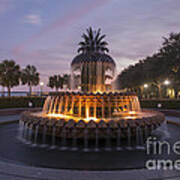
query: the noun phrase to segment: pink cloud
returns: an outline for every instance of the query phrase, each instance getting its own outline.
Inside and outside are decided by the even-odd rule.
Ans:
[[[69,27],[72,24],[78,21],[82,18],[84,18],[87,14],[111,1],[112,0],[100,0],[102,1],[91,0],[82,7],[75,9],[72,10],[71,13],[67,12],[64,16],[60,18],[51,24],[42,29],[40,32],[32,36],[27,40],[21,44],[16,46],[13,50],[13,54],[17,57],[26,46],[27,45],[31,44],[35,41],[36,41],[40,38],[46,35],[52,31],[60,27],[61,30],[65,30],[64,29]]]
[[[14,7],[15,3],[15,1],[13,0],[1,0],[0,3],[0,14],[4,14],[5,13]]]

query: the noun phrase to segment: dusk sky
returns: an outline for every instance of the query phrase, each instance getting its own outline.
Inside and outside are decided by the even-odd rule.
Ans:
[[[117,72],[119,72],[125,67],[157,51],[161,45],[163,36],[167,36],[171,32],[179,32],[180,28],[180,0],[0,0],[0,60],[9,59],[13,59],[24,68],[28,64],[35,65],[41,74],[41,81],[47,82],[48,76],[54,74],[70,73],[70,64],[72,60],[77,54],[78,43],[81,39],[82,33],[90,26],[96,29],[101,28],[103,34],[107,35],[105,40],[109,43],[110,54],[114,59],[117,65]],[[13,90],[22,89],[25,87],[15,88]]]

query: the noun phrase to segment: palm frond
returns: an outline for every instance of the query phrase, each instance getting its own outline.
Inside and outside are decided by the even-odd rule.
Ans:
[[[109,52],[108,48],[105,47],[109,44],[105,41],[101,41],[105,38],[105,35],[101,35],[100,33],[101,31],[100,27],[97,31],[93,31],[92,27],[90,27],[86,30],[87,32],[87,34],[83,33],[82,38],[85,40],[78,43],[80,44],[77,44],[81,47],[78,49],[78,53],[82,51],[83,52]]]

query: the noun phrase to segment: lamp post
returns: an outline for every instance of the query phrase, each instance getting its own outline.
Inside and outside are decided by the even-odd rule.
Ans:
[[[143,88],[144,87],[145,90],[146,89],[148,88],[148,84],[144,84]],[[147,97],[147,93],[144,89],[144,95],[145,99]]]
[[[40,94],[42,97],[43,90],[44,82],[40,82]]]
[[[171,83],[170,82],[169,80],[165,80],[164,83],[165,86],[167,86]],[[166,93],[169,98],[168,90],[166,90]]]
[[[1,96],[4,97],[5,96],[4,87],[3,85],[2,88],[2,92]]]

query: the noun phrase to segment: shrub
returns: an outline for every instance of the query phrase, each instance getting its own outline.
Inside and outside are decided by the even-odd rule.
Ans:
[[[9,108],[25,108],[29,107],[29,102],[33,103],[32,104],[32,107],[43,107],[44,102],[46,98],[47,97],[0,97],[0,109]],[[157,108],[158,106],[158,104],[160,104],[162,105],[161,109],[180,109],[180,100],[169,100],[165,99],[167,100],[140,100],[141,107],[144,108]]]
[[[0,109],[7,108],[24,108],[29,107],[29,102],[33,103],[32,104],[32,107],[42,107],[44,103],[45,99],[45,97],[1,97],[0,100]]]
[[[168,99],[164,100],[141,100],[140,103],[142,108],[158,108],[158,104],[161,104],[162,108],[161,106],[161,109],[180,109],[180,100],[171,99],[167,100]]]

